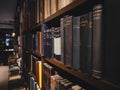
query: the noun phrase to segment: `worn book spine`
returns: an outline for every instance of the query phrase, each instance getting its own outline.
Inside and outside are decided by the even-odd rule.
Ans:
[[[80,66],[81,71],[82,71],[88,74],[91,74],[92,66],[92,62],[91,64],[92,60],[92,31],[91,27],[92,29],[92,24],[90,23],[92,23],[91,19],[92,17],[92,13],[91,12],[81,15],[80,22],[81,20],[80,25],[80,32],[81,46],[81,50],[80,54],[81,62],[80,60],[81,66],[80,64],[81,68]]]
[[[65,27],[64,29],[65,24],[64,26],[65,22],[64,24],[65,18],[61,18],[60,21],[61,34],[61,62],[65,63],[65,37],[64,39],[65,35]]]
[[[65,22],[65,55],[66,53],[65,58],[65,65],[69,66],[67,67],[72,67],[72,24],[73,16],[67,16]]]
[[[72,49],[73,53],[72,54],[73,56],[72,60],[73,58],[73,68],[77,70],[80,69],[80,16],[76,17],[74,17],[73,20],[73,30],[72,34],[73,36],[73,40],[72,42],[73,44],[72,48],[73,50]]]
[[[42,56],[46,57],[46,31],[48,28],[49,27],[45,24],[43,24],[42,27]]]
[[[54,56],[56,59],[60,61],[61,57],[61,33],[60,29],[61,31],[60,27],[56,27],[54,31]]]
[[[102,34],[102,23],[101,25],[102,17],[102,6],[103,5],[99,4],[93,7],[93,72],[92,76],[99,79],[100,77],[101,79],[102,71],[102,55],[101,57],[102,51],[102,44],[101,46],[102,42],[102,36],[101,38]]]

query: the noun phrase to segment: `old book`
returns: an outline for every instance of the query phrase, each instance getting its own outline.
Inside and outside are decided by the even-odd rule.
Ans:
[[[73,17],[73,33],[72,31],[73,38],[72,45],[73,43],[72,47],[73,51],[72,49],[72,54],[73,58],[72,56],[73,61],[72,59],[73,63],[73,68],[77,70],[80,69],[80,16],[76,16],[78,17]]]
[[[91,75],[92,71],[92,12],[89,12],[80,16],[80,36],[81,44],[80,59],[80,65],[81,63],[80,67],[81,71],[82,71],[90,75]]]
[[[38,35],[39,38],[39,42],[38,40],[39,44],[39,54],[42,55],[42,32],[39,32],[39,37]]]
[[[37,82],[40,88],[42,88],[42,61],[36,61],[36,74]]]
[[[59,90],[71,90],[71,85],[72,87],[73,83],[67,79],[62,79],[64,80],[61,80],[59,84],[61,84],[59,86]]]
[[[35,79],[32,77],[30,77],[30,90],[35,90]]]
[[[57,10],[57,0],[50,0],[51,2],[50,1],[50,6],[51,8],[50,7],[51,13],[51,15],[55,13]]]
[[[61,35],[61,62],[65,63],[65,27],[64,29],[65,25],[65,18],[64,17],[60,19],[60,23]]]
[[[47,46],[46,41],[47,43],[46,39],[46,35],[48,27],[46,24],[43,24],[42,27],[42,56],[47,57],[46,53],[47,49]]]
[[[50,10],[51,12],[50,8],[51,10],[50,5],[50,0],[44,0],[44,17],[45,19],[51,15],[51,13]]]
[[[54,30],[54,57],[58,60],[62,59],[61,58],[61,31],[60,27],[56,27]]]
[[[67,67],[72,67],[72,31],[73,23],[72,25],[73,16],[67,16],[65,22],[65,55],[66,53],[65,58],[65,65],[69,66]]]
[[[59,80],[60,80],[64,79],[59,75],[58,74],[56,75],[52,75],[50,79],[51,81],[51,86],[50,90],[60,90],[59,87],[59,83],[58,85]]]
[[[50,77],[55,74],[55,72],[54,68],[50,65],[46,63],[43,63],[43,82],[44,86],[43,84],[44,88],[45,88],[50,90],[51,86],[49,85],[51,85],[50,81],[51,83]]]
[[[92,76],[99,79],[100,77],[101,79],[102,71],[102,44],[101,46],[102,42],[102,5],[100,4],[98,4],[94,6],[93,9],[93,72]]]

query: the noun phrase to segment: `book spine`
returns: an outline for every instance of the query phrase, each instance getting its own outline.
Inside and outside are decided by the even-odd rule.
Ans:
[[[41,56],[42,54],[42,42],[43,44],[42,39],[42,32],[39,32],[39,45],[38,43],[39,47],[39,52]]]
[[[92,31],[91,27],[92,29],[91,22],[91,15],[92,17],[91,13],[89,13],[81,15],[81,17],[80,22],[81,20],[80,25],[80,32],[81,46],[81,55],[80,53],[81,60],[80,64],[81,62],[81,68],[80,66],[81,70],[82,71],[88,74],[91,74],[91,67],[92,69],[91,64],[92,66],[91,62],[92,58],[91,59],[92,53]]]
[[[51,30],[51,58],[54,58],[54,29],[56,28],[52,27]]]
[[[60,37],[61,33],[60,29],[61,31],[60,27],[56,27],[58,28],[55,28],[54,33],[54,57],[58,60],[62,59],[61,58],[61,35]]]
[[[46,57],[46,31],[48,28],[46,24],[43,24],[42,27],[42,56]]]
[[[93,46],[92,42],[93,44],[93,32],[92,27],[93,29],[92,24],[92,12],[89,12],[88,15],[88,29],[87,34],[88,38],[87,45],[88,50],[87,51],[88,56],[87,59],[87,73],[90,75],[92,75],[92,62],[93,56],[92,58],[93,53],[93,49],[92,51],[93,47],[91,46]]]
[[[102,18],[102,6],[103,5],[99,4],[93,7],[93,72],[92,76],[99,79],[100,77],[101,79],[102,69],[102,60],[101,55],[102,52],[101,49],[102,51],[101,47],[102,49],[101,42],[102,42],[101,37],[102,33],[101,35],[102,31],[102,26],[101,22]]]
[[[39,52],[39,33],[37,32],[35,36],[35,45],[36,43],[35,47],[36,45],[36,50],[34,51]]]
[[[73,68],[78,70],[79,68],[80,70],[80,16],[76,17],[74,17],[73,20],[73,43],[72,41],[73,45],[73,54],[72,52],[73,56]]]
[[[60,21],[61,33],[61,62],[65,63],[65,40],[64,38],[65,34],[64,36],[65,32],[64,24],[65,18],[61,18]]]
[[[73,17],[72,16],[68,16],[67,18],[66,16],[65,25],[65,53],[66,51],[65,59],[65,63],[68,67],[72,67],[72,21]]]
[[[52,40],[51,36],[52,38],[51,33],[51,29],[48,29],[47,32],[47,37],[46,35],[47,41],[47,49],[46,54],[47,52],[47,57],[51,58],[52,56],[52,43],[51,45],[52,41],[50,40]]]
[[[39,82],[38,83],[40,88],[42,88],[42,61],[38,61],[39,65],[38,66],[39,71],[38,76],[39,74],[38,78],[39,76]]]

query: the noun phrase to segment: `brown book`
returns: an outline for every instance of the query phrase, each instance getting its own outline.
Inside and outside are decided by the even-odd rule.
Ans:
[[[42,55],[42,32],[39,32],[39,54]]]
[[[50,0],[44,0],[44,17],[45,19],[50,16]]]
[[[93,7],[93,75],[92,76],[96,78],[101,78],[102,72],[102,55],[101,57],[102,53],[102,44],[101,46],[102,42],[102,6],[103,5],[99,4]]]
[[[51,8],[51,15],[55,13],[57,10],[57,0],[50,0],[51,2],[51,6],[50,4]]]

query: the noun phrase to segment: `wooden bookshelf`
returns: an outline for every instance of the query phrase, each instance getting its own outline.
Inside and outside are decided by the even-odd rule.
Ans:
[[[95,87],[101,90],[119,90],[120,88],[120,86],[118,86],[112,83],[102,79],[96,79],[92,77],[85,74],[86,73],[79,72],[69,68],[65,65],[59,61],[55,59],[52,59],[44,58],[42,59],[49,63],[56,66],[57,67],[65,71],[66,72],[67,72],[72,75],[82,80]]]
[[[35,52],[32,50],[25,48],[22,49],[26,51],[26,53],[30,53],[31,54],[40,60],[41,60],[41,58],[40,54],[39,54],[36,52]]]
[[[103,29],[107,30],[104,32],[105,36],[104,41],[104,47],[106,51],[103,54],[102,52],[104,58],[103,60],[106,60],[103,64],[109,63],[109,57],[112,53],[109,52],[109,50],[110,46],[109,48],[106,46],[111,44],[110,39],[112,34],[109,34],[109,29],[104,27],[106,25],[110,25],[108,24],[107,24],[110,18],[105,19],[106,16],[104,14],[106,14],[107,15],[105,11],[110,10],[107,8],[106,10],[106,3],[104,3],[104,0],[74,0],[73,2],[66,6],[58,10],[53,14],[44,19],[43,4],[44,0],[41,0],[42,4],[42,10],[41,12],[43,16],[40,18],[42,18],[42,22],[38,23],[34,23],[33,27],[27,28],[29,30],[25,30],[23,26],[20,27],[23,27],[23,32],[24,36],[26,35],[25,40],[25,44],[27,44],[27,41],[29,39],[29,35],[27,36],[28,33],[33,34],[40,31],[41,32],[42,32],[41,28],[43,24],[46,24],[51,27],[48,28],[59,26],[60,26],[60,22],[59,22],[61,18],[67,15],[79,16],[83,14],[83,12],[87,12],[92,9],[91,8],[98,3],[102,3],[103,4],[103,16],[106,21],[108,19],[107,23],[104,25],[103,26]],[[23,51],[25,51],[25,53],[28,53],[34,56],[40,60],[42,60],[53,65],[54,66],[58,68],[62,71],[64,71],[75,77],[76,77],[80,80],[84,81],[88,84],[92,86],[101,90],[120,90],[120,86],[113,83],[111,79],[109,82],[109,79],[105,80],[104,78],[106,77],[102,77],[101,79],[97,79],[82,72],[74,70],[74,69],[69,68],[65,65],[59,61],[51,58],[51,59],[49,58],[41,57],[41,55],[34,51],[30,49],[31,47],[28,50],[27,46],[29,46],[29,44],[25,46],[23,46]],[[32,3],[33,1],[35,4],[35,0],[31,0],[32,2],[29,2],[27,6],[26,10],[30,8]],[[103,67],[107,68],[106,72],[107,70],[106,78],[108,73],[108,76],[110,71],[107,71],[110,65],[105,66],[103,66]],[[27,60],[26,59],[26,63],[31,61]],[[30,41],[28,42],[34,44],[32,43],[34,42]],[[32,72],[29,74],[32,75],[33,77],[35,76],[31,74]],[[111,74],[111,77],[114,78],[114,74],[113,77]],[[111,45],[111,47],[114,46],[116,45]],[[32,34],[30,38],[31,40],[32,36]],[[28,56],[25,56],[25,60],[26,58]],[[118,79],[118,83],[119,85],[119,80]],[[29,67],[29,63],[27,66]],[[108,4],[109,0],[107,2]],[[34,47],[33,45],[32,49]],[[112,29],[111,31],[113,32]],[[87,9],[88,11],[86,11]],[[78,13],[79,11],[79,15]],[[57,22],[57,26],[56,24]],[[105,23],[101,23],[103,24]],[[111,24],[110,26],[112,26]],[[115,38],[114,36],[113,38]],[[111,62],[113,62],[112,60]],[[113,66],[115,66],[114,64]],[[116,74],[115,76],[117,76]],[[112,18],[112,15],[111,16]],[[30,55],[29,56],[30,58]],[[104,56],[105,55],[107,56]],[[112,70],[113,72],[113,69]],[[104,75],[104,72],[103,73]],[[26,38],[27,37],[27,39]]]

